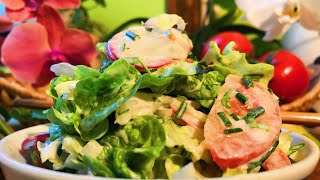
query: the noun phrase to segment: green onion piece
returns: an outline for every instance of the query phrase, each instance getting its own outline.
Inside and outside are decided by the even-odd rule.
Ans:
[[[279,144],[279,140],[277,139],[276,141],[266,154],[263,156],[262,157],[260,160],[253,162],[249,163],[247,171],[248,173],[252,171],[254,169],[262,164],[263,164],[263,163],[274,151]]]
[[[268,91],[271,93],[269,94],[273,94],[273,90],[269,88],[268,87]]]
[[[248,113],[244,118],[247,124],[249,124],[253,123],[256,118],[257,118],[265,112],[265,109],[261,106],[259,106],[253,109],[250,109]]]
[[[236,95],[236,97],[242,104],[246,104],[246,103],[248,99],[245,95],[240,92],[239,91]]]
[[[262,129],[268,131],[272,130],[271,129],[269,126],[262,124],[254,123],[249,124],[249,127],[252,128],[257,128]]]
[[[238,121],[240,119],[233,113],[229,115],[236,121]]]
[[[247,75],[244,75],[242,78],[242,84],[245,85],[246,88],[254,87],[253,84],[251,77]]]
[[[288,152],[287,156],[290,156],[291,155],[305,146],[305,144],[303,143],[299,143],[301,144],[297,144],[290,147]]]
[[[130,39],[135,40],[135,38],[140,38],[138,35],[130,31],[127,31],[126,33],[126,37],[127,35]]]
[[[228,89],[226,93],[224,95],[221,100],[222,105],[228,109],[230,109],[231,108],[228,103],[229,99],[230,101],[232,90],[230,89]]]
[[[185,112],[187,108],[187,104],[188,105],[186,101],[182,101],[184,102],[181,102],[180,106],[176,114],[176,118],[180,119],[183,115]]]
[[[240,128],[233,128],[231,129],[225,129],[224,132],[225,134],[229,134],[241,132],[244,130]]]
[[[232,124],[231,122],[223,112],[218,112],[217,114],[222,121],[226,127],[230,127]]]

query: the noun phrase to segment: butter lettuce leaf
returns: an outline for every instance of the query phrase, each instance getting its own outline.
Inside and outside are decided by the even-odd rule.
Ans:
[[[63,131],[73,134],[78,133],[84,141],[101,138],[108,130],[109,124],[108,116],[113,112],[124,102],[136,93],[141,83],[141,74],[131,65],[124,60],[117,60],[101,72],[97,70],[81,65],[74,67],[74,78],[62,74],[62,75],[52,80],[48,92],[55,100],[55,106],[49,109],[46,114],[47,118],[53,123],[59,125]],[[60,98],[55,88],[55,87],[61,83],[64,85],[72,84],[74,83],[65,83],[65,82],[77,80],[76,86],[63,88],[73,92],[73,99],[67,99],[62,96]]]

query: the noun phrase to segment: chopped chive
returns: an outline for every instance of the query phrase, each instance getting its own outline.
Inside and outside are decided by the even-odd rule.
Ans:
[[[229,134],[241,132],[244,130],[240,128],[233,128],[231,129],[225,129],[224,132],[225,134]]]
[[[231,95],[232,90],[230,89],[228,89],[226,93],[224,95],[221,100],[222,105],[228,109],[230,109],[231,108],[228,103],[229,99],[230,101]]]
[[[182,101],[184,102],[181,102],[180,106],[176,114],[176,118],[180,119],[183,115],[185,112],[187,108],[187,104],[188,105],[186,101]]]
[[[253,84],[251,77],[247,75],[244,75],[242,78],[242,84],[244,84],[246,88],[254,87]]]
[[[154,29],[150,27],[146,27],[145,29],[150,32]]]
[[[232,124],[231,122],[223,112],[218,112],[217,114],[222,121],[226,127],[230,127]]]
[[[240,119],[233,113],[229,115],[236,121],[238,121]]]
[[[240,92],[238,92],[236,93],[236,97],[242,104],[246,104],[246,103],[248,99],[245,95]]]
[[[121,50],[122,52],[126,50],[126,43],[124,43]]]
[[[277,139],[276,141],[266,154],[263,156],[262,157],[260,160],[253,162],[249,163],[247,171],[248,173],[252,171],[254,169],[262,164],[263,164],[263,163],[274,151],[279,144],[279,140]]]
[[[135,40],[136,38],[140,38],[138,35],[130,31],[127,31],[126,33],[126,37],[127,35],[130,39]]]
[[[127,112],[129,112],[129,109],[126,109],[118,113],[118,115],[121,115]]]
[[[299,143],[301,144],[297,144],[290,147],[287,155],[290,156],[291,155],[305,146],[305,144],[303,143]]]
[[[265,112],[265,109],[261,106],[259,106],[253,109],[250,109],[248,113],[244,118],[247,124],[249,124],[253,123],[256,118],[257,118]]]
[[[262,129],[268,131],[272,130],[271,129],[269,126],[262,124],[254,123],[249,124],[249,127],[252,128],[257,128]]]

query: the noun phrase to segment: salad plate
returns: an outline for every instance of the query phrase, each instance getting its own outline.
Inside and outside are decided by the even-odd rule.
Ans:
[[[6,137],[0,141],[0,156],[1,168],[7,180],[16,180],[20,179],[29,180],[38,180],[43,179],[52,180],[56,179],[73,180],[77,179],[78,180],[87,179],[94,180],[113,179],[111,178],[106,178],[84,175],[78,175],[55,171],[37,167],[27,164],[25,158],[21,155],[20,150],[21,144],[23,140],[30,136],[38,134],[42,132],[47,132],[50,124],[43,125],[40,125],[21,130]],[[291,137],[293,138],[292,144],[305,143],[305,148],[301,151],[305,155],[304,159],[287,167],[275,170],[256,173],[240,175],[230,177],[210,178],[211,179],[236,179],[234,180],[243,179],[261,179],[259,180],[268,179],[302,179],[308,176],[315,168],[319,160],[319,149],[315,143],[309,139],[299,134],[291,133]],[[187,178],[189,172],[185,172],[185,177],[180,178]]]

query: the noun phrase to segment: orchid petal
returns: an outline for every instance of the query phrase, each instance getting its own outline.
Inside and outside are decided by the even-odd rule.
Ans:
[[[8,9],[15,10],[22,9],[25,5],[25,0],[0,0],[0,3],[3,3]]]
[[[270,41],[275,39],[279,36],[281,36],[285,34],[291,26],[291,23],[281,23],[275,18],[277,17],[273,17],[269,19],[276,19],[272,21],[274,22],[268,26],[266,27],[267,31],[263,38],[264,41]],[[266,24],[268,24],[267,22]]]
[[[2,58],[3,64],[7,66],[15,77],[20,80],[29,82],[30,83],[36,83],[41,75],[40,73],[44,64],[46,60],[45,57],[50,51],[50,47],[48,43],[48,38],[47,33],[45,27],[40,24],[36,23],[25,23],[13,29],[4,42],[1,50],[2,52]]]
[[[13,26],[13,24],[7,17],[1,16],[0,17],[0,32],[6,32],[11,30]]]
[[[28,7],[27,7],[17,10],[6,9],[6,14],[9,19],[14,22],[22,22],[33,17],[35,17],[35,13],[37,13],[32,9]]]
[[[93,41],[89,34],[84,31],[70,28],[65,31],[60,48],[60,49],[64,54],[67,58],[69,63],[75,65],[81,64],[85,65],[90,66],[90,63],[96,58],[97,54]]]
[[[256,1],[248,0],[234,0],[239,8],[245,11],[245,17],[252,25],[265,31],[267,31],[263,39],[268,41],[272,40],[285,33],[289,28],[292,23],[296,22],[299,17],[301,12],[298,0],[271,0],[267,1],[263,0],[254,0]]]
[[[78,8],[80,5],[80,0],[47,0],[46,3],[52,6],[57,9],[71,9]]]
[[[320,13],[319,9],[320,5],[320,1],[318,0],[301,0],[301,16],[299,20],[299,23],[306,28],[312,30],[316,30],[320,31]]]
[[[53,49],[57,49],[61,42],[62,37],[66,27],[59,13],[55,9],[50,6],[46,5],[43,5],[39,8],[37,18],[38,22],[44,26],[45,26],[46,29],[48,33],[49,41],[50,45]]]

